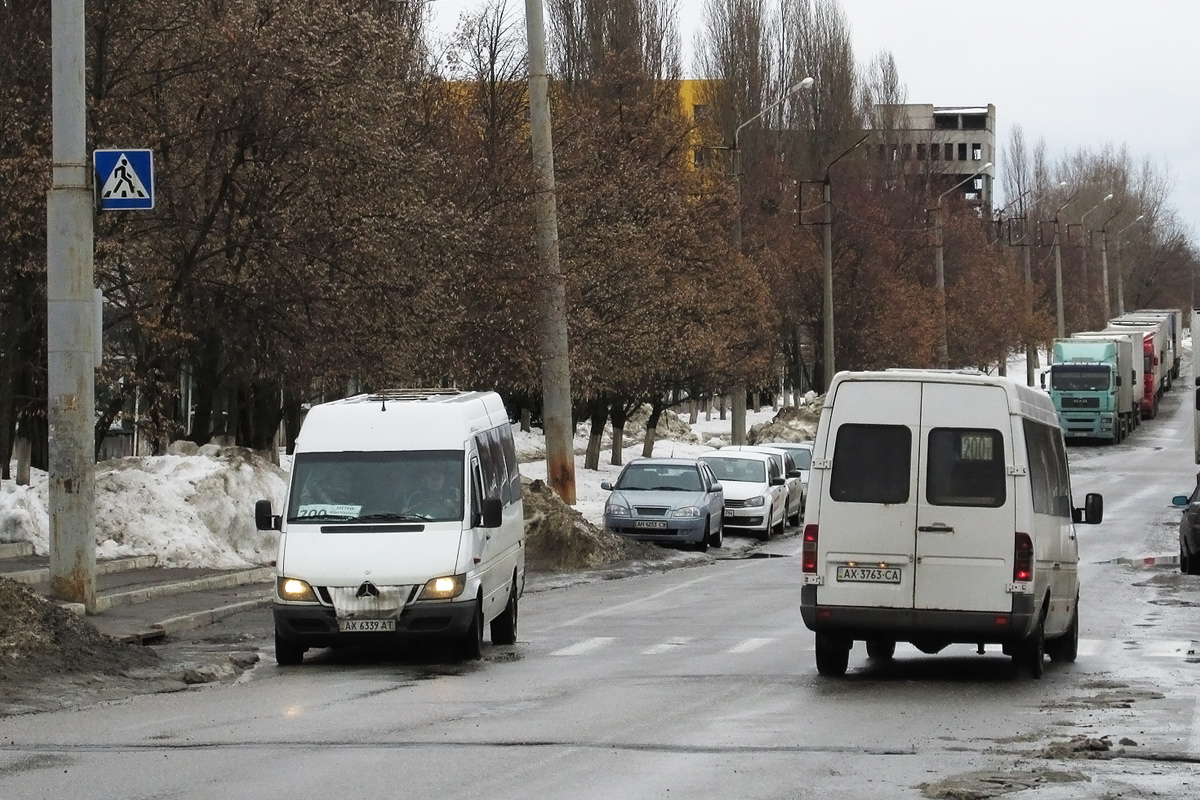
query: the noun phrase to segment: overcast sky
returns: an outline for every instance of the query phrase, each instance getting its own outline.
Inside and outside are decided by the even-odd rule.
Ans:
[[[1200,3],[1195,0],[1007,0],[840,0],[851,27],[856,56],[863,65],[880,50],[891,50],[908,91],[908,101],[942,106],[995,104],[997,113],[998,201],[1010,127],[1021,124],[1030,146],[1044,138],[1051,159],[1084,146],[1097,151],[1107,143],[1127,145],[1136,164],[1147,158],[1168,173],[1174,183],[1170,201],[1194,236],[1200,229],[1200,60]],[[679,0],[681,31],[686,53],[703,20],[704,0]],[[436,29],[449,30],[462,9],[480,6],[483,0],[437,0],[432,4]],[[509,0],[512,11],[523,15],[523,0]],[[690,72],[690,58],[685,58],[685,71]]]

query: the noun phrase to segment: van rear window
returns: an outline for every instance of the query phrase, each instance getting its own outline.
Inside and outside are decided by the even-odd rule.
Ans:
[[[1006,474],[1003,436],[998,430],[985,429],[934,428],[929,435],[927,464],[926,499],[931,505],[954,506],[999,507],[1004,505],[1006,498]]]
[[[844,424],[837,429],[830,483],[830,498],[835,501],[884,504],[905,503],[909,500],[912,439],[911,430],[907,426]]]

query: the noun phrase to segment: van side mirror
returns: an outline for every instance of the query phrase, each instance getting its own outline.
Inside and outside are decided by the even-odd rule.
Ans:
[[[1043,390],[1046,388],[1046,376],[1044,372],[1039,374],[1040,385]]]
[[[1072,514],[1073,521],[1077,523],[1094,524],[1098,524],[1102,522],[1103,516],[1103,500],[1102,495],[1095,493],[1088,493],[1085,497],[1084,507],[1081,509],[1073,509]]]
[[[497,498],[485,498],[482,503],[482,527],[487,528],[498,528],[502,525],[503,509],[503,504],[501,499]]]
[[[1179,508],[1186,508],[1189,504],[1187,495],[1177,495],[1172,498],[1172,506]]]
[[[281,530],[281,516],[272,514],[272,508],[270,500],[256,500],[255,509],[255,521],[257,530]]]

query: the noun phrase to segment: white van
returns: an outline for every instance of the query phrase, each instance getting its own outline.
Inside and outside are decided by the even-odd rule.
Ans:
[[[525,581],[524,520],[516,453],[507,413],[498,394],[434,390],[397,390],[355,396],[315,406],[308,413],[297,438],[284,514],[275,516],[267,499],[256,503],[257,528],[280,531],[273,609],[277,663],[284,665],[299,664],[308,648],[425,637],[451,640],[461,658],[481,657],[484,624],[489,623],[493,644],[515,644],[519,601]]]
[[[1040,678],[1046,652],[1055,660],[1074,661],[1077,652],[1079,579],[1075,522],[1100,523],[1103,510],[1102,496],[1088,493],[1083,510],[1072,507],[1066,448],[1051,398],[1010,379],[973,372],[890,370],[882,372],[839,373],[833,380],[821,412],[810,473],[809,500],[803,537],[801,611],[806,626],[816,632],[816,663],[820,675],[843,675],[854,640],[864,640],[869,658],[891,659],[897,641],[907,641],[931,655],[954,643],[999,644],[1015,663]]]

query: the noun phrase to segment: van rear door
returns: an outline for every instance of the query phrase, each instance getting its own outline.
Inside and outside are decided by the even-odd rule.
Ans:
[[[819,545],[826,571],[818,592],[819,604],[911,609],[913,600],[914,530],[916,526],[917,452],[921,407],[921,384],[914,382],[880,381],[846,381],[839,386],[834,400],[833,427],[826,440],[826,451],[813,457],[833,461],[823,481],[819,529],[831,532]]]
[[[920,473],[916,502],[914,608],[1005,612],[1011,610],[1011,597],[1005,589],[1011,581],[1016,519],[1015,477],[1008,475],[1007,465],[1014,463],[1007,393],[1000,386],[970,386],[932,382],[923,384],[921,408]]]

